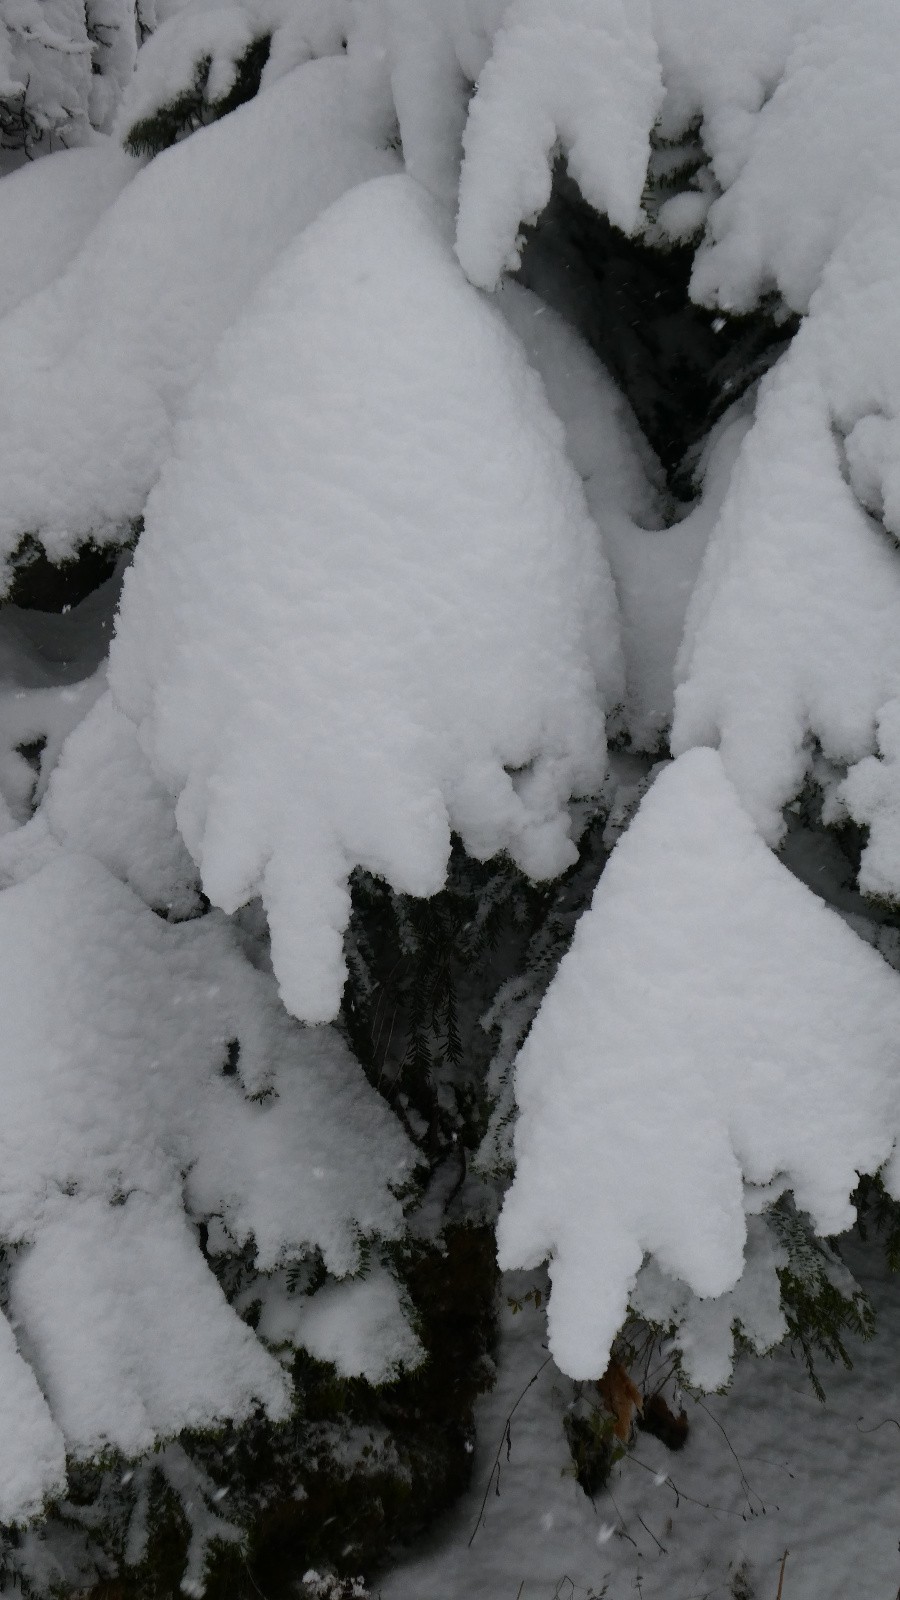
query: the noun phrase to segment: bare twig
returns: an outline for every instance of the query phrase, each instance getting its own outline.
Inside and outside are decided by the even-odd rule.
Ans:
[[[745,1520],[744,1514],[732,1508],[719,1507],[700,1500],[678,1489],[670,1475],[666,1475],[661,1485],[670,1489],[676,1495],[676,1502],[682,1500],[719,1514],[735,1516]],[[631,1463],[650,1473],[658,1480],[659,1475],[656,1470],[636,1457],[633,1453],[629,1452],[623,1457],[623,1461]]]
[[[786,1549],[781,1560],[778,1586],[776,1600],[782,1600],[783,1584],[786,1561],[789,1553],[790,1552]]]
[[[695,1403],[701,1407],[719,1429],[723,1436],[730,1452],[739,1468],[740,1480],[752,1512],[751,1494],[755,1497],[765,1514],[766,1508],[761,1498],[752,1488],[747,1478],[740,1460],[722,1423],[699,1397],[695,1397]]]
[[[468,1541],[468,1547],[470,1548],[481,1525],[495,1472],[499,1475],[501,1453],[505,1441],[507,1445],[507,1460],[511,1449],[511,1439],[510,1426],[512,1418],[528,1391],[532,1387],[552,1358],[548,1355],[520,1393],[505,1420],[501,1437],[491,1469],[475,1525]],[[497,1490],[499,1494],[499,1480]]]

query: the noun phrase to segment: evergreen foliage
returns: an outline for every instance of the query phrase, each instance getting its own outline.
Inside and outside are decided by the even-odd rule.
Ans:
[[[253,41],[235,64],[234,84],[225,95],[215,99],[209,96],[209,83],[212,58],[208,55],[200,56],[195,65],[192,85],[156,109],[153,114],[136,120],[124,133],[123,144],[133,156],[154,156],[190,133],[226,115],[256,95],[271,46],[271,34],[263,33]]]
[[[572,0],[473,6],[469,23],[430,1],[135,8],[131,0],[55,1],[52,30],[0,0],[0,142],[9,168],[62,142],[84,145],[86,196],[115,137],[132,158],[186,146],[134,175],[0,320],[1,430],[18,442],[0,496],[5,592],[0,615],[0,938],[28,996],[7,995],[0,1125],[11,1129],[0,1187],[0,1590],[38,1597],[353,1600],[462,1493],[472,1472],[476,1402],[495,1376],[501,1265],[550,1263],[549,1348],[570,1376],[560,1422],[579,1486],[597,1496],[641,1427],[675,1450],[688,1434],[679,1396],[724,1386],[733,1361],[788,1339],[824,1401],[823,1360],[850,1367],[875,1311],[842,1262],[840,1228],[878,1235],[891,1271],[900,1268],[899,856],[894,849],[900,505],[891,451],[889,377],[834,355],[852,344],[854,223],[829,253],[812,225],[789,253],[777,178],[754,190],[769,99],[717,77],[728,39],[705,38],[701,63],[678,17]],[[164,257],[165,350],[130,281],[165,213],[166,181],[187,240],[193,183],[221,188],[243,136],[260,203],[236,228],[220,195],[207,266]],[[77,1354],[104,1348],[122,1434],[80,1393]],[[708,1037],[658,956],[684,949],[710,983]],[[591,1208],[607,1177],[591,1127],[628,1167],[596,1230]],[[776,71],[764,39],[746,73],[799,95],[786,44]],[[791,914],[788,978],[770,968],[781,907]],[[606,1288],[620,1322],[612,1338],[584,1333]],[[794,1081],[830,1097],[808,1139]],[[615,1027],[616,959],[642,1003]],[[303,150],[267,142],[295,114],[309,115]],[[297,161],[296,226],[272,174]],[[829,1018],[864,1017],[847,1060]],[[761,1132],[735,1078],[770,1094]],[[644,678],[666,679],[668,700],[636,710]],[[140,1337],[158,1313],[160,1363],[142,1362]],[[477,439],[470,413],[481,396],[498,437]],[[690,1221],[706,1180],[717,1215]],[[109,655],[116,585],[133,552]],[[798,641],[778,629],[794,595]],[[542,1289],[512,1305],[545,1316]],[[99,300],[83,285],[112,262]],[[786,1066],[771,1034],[794,1041]]]

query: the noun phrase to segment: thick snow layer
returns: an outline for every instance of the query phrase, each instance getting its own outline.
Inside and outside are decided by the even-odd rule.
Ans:
[[[852,767],[833,799],[832,820],[849,815],[868,829],[859,872],[859,886],[865,894],[895,902],[900,892],[900,785],[898,781],[898,761],[900,757],[900,699],[888,700],[879,713],[877,727],[879,757],[868,756]]]
[[[257,1332],[269,1343],[304,1347],[316,1359],[332,1362],[343,1377],[364,1377],[375,1385],[396,1379],[401,1369],[418,1367],[425,1353],[411,1325],[409,1308],[394,1277],[383,1268],[375,1268],[367,1277],[336,1284],[328,1283],[312,1295],[280,1293],[266,1296]]]
[[[605,1594],[607,1600],[722,1600],[740,1593],[774,1600],[785,1550],[784,1600],[832,1600],[849,1595],[893,1595],[897,1585],[896,1432],[884,1419],[899,1416],[900,1283],[884,1266],[881,1241],[853,1248],[849,1263],[878,1308],[874,1339],[846,1338],[854,1370],[816,1359],[827,1402],[817,1399],[798,1355],[779,1349],[769,1359],[740,1361],[729,1394],[701,1399],[683,1393],[673,1404],[686,1410],[689,1432],[686,1447],[677,1454],[641,1431],[605,1487],[588,1497],[576,1483],[563,1425],[575,1394],[546,1357],[544,1316],[528,1303],[515,1315],[508,1304],[546,1286],[543,1275],[510,1274],[502,1283],[498,1382],[478,1403],[476,1447],[471,1485],[448,1518],[378,1582],[384,1600],[513,1600],[521,1588],[521,1600],[589,1600]]]
[[[782,836],[782,807],[799,792],[811,758],[811,734],[834,763],[855,763],[874,753],[875,724],[883,706],[900,692],[900,569],[895,542],[884,530],[900,531],[895,461],[900,460],[900,350],[894,337],[900,233],[892,219],[872,216],[833,257],[803,327],[761,390],[755,423],[744,442],[688,613],[672,741],[675,754],[698,743],[716,744],[745,804],[771,843]]]
[[[389,64],[391,87],[400,130],[406,170],[442,201],[455,202],[458,187],[463,134],[471,91],[490,55],[493,38],[509,0],[469,0],[464,4],[446,4],[446,0],[384,0],[383,15],[386,25],[372,43],[385,50]]]
[[[54,1421],[33,1372],[17,1350],[14,1334],[7,1318],[0,1311],[0,1519],[6,1524],[36,1516],[48,1496],[62,1491],[65,1484],[65,1447],[62,1434]]]
[[[134,73],[119,104],[115,132],[123,140],[137,121],[154,116],[161,108],[196,88],[199,66],[207,67],[202,97],[211,106],[227,97],[235,86],[238,64],[253,42],[266,37],[271,42],[259,85],[263,91],[292,69],[318,57],[340,54],[353,28],[353,0],[242,0],[237,5],[224,0],[186,0],[175,8],[157,5],[154,30],[141,48]]]
[[[649,4],[633,0],[512,0],[494,41],[493,52],[478,81],[463,136],[464,158],[460,180],[457,243],[459,258],[473,282],[493,289],[502,271],[519,265],[518,237],[521,223],[534,220],[549,200],[553,161],[559,144],[565,151],[569,169],[588,201],[627,233],[636,229],[650,148],[649,133],[662,99],[658,57],[651,30]]]
[[[63,270],[101,216],[137,170],[137,164],[111,141],[104,141],[88,148],[60,151],[6,176],[0,183],[0,317],[24,299],[45,287]]]
[[[671,527],[663,527],[662,473],[626,401],[605,368],[573,327],[533,294],[510,280],[498,290],[498,304],[542,379],[550,403],[565,426],[567,452],[584,484],[588,505],[600,531],[617,589],[626,675],[625,720],[633,746],[652,750],[672,722],[676,661],[682,641],[686,613],[703,557],[729,484],[733,465],[750,421],[744,408],[735,408],[712,433],[701,464],[702,494],[692,513]]]
[[[360,862],[406,893],[433,894],[443,884],[452,828],[481,859],[505,848],[535,877],[551,876],[575,859],[566,801],[595,787],[604,769],[603,711],[621,694],[614,590],[577,476],[565,456],[562,430],[504,321],[466,282],[445,239],[443,219],[423,189],[406,177],[373,182],[345,197],[286,254],[244,319],[224,342],[148,509],[146,530],[126,585],[111,667],[111,683],[160,776],[178,797],[177,819],[212,901],[228,910],[261,892],[269,914],[274,966],[288,1007],[310,1021],[331,1017],[341,998],[348,870]]]
[[[689,1383],[708,1393],[725,1386],[731,1378],[735,1351],[735,1327],[758,1353],[766,1353],[784,1339],[787,1329],[777,1271],[787,1263],[788,1256],[763,1218],[752,1214],[748,1216],[743,1273],[734,1288],[715,1298],[700,1299],[683,1284],[666,1276],[652,1257],[644,1262],[630,1296],[631,1308],[657,1327],[673,1329],[682,1368]]]
[[[551,1256],[550,1338],[557,1364],[576,1378],[600,1375],[645,1254],[705,1299],[731,1291],[742,1274],[746,1233],[742,1184],[790,1188],[821,1234],[840,1232],[854,1220],[849,1198],[860,1171],[875,1171],[890,1156],[900,1125],[900,1098],[896,1068],[900,987],[895,973],[771,855],[743,811],[714,751],[696,750],[662,772],[615,850],[520,1054],[517,1069],[516,1175],[499,1221],[500,1264],[530,1266]]]
[[[135,725],[117,709],[107,691],[95,704],[70,735],[52,772],[40,817],[61,845],[93,856],[150,904],[178,918],[198,909],[197,871],[176,828],[173,802],[155,776],[138,742]]]
[[[137,122],[155,115],[163,106],[196,89],[200,63],[207,67],[202,97],[211,104],[226,98],[235,86],[239,61],[259,34],[251,14],[240,4],[198,8],[186,7],[165,22],[142,46],[133,75],[120,102],[114,132],[123,141]]]
[[[688,616],[672,744],[676,753],[700,742],[716,745],[746,805],[771,843],[782,836],[782,807],[801,789],[816,741],[835,765],[853,766],[842,799],[857,820],[873,827],[860,881],[869,892],[896,895],[900,887],[893,823],[893,705],[900,693],[900,568],[894,542],[900,529],[900,325],[897,320],[900,121],[891,76],[900,38],[900,15],[893,4],[804,0],[785,6],[780,22],[763,0],[719,21],[735,34],[721,40],[720,66],[708,60],[708,34],[691,68],[683,41],[683,60],[672,68],[669,46],[684,29],[684,17],[659,5],[663,63],[680,83],[684,108],[704,109],[704,138],[725,193],[710,212],[707,244],[698,255],[692,293],[740,310],[773,287],[808,319],[761,394],[756,423],[744,445]],[[875,763],[877,724],[883,763]]]
[[[381,108],[371,111],[349,59],[310,61],[235,113],[157,157],[117,198],[61,278],[0,322],[0,414],[5,468],[0,486],[0,557],[9,556],[26,532],[37,533],[51,557],[59,560],[90,534],[99,541],[118,539],[125,524],[138,515],[171,444],[172,425],[215,344],[259,279],[290,239],[349,186],[396,167],[396,158],[382,148]]]
[[[58,850],[44,867],[0,896],[0,936],[5,995],[0,1020],[0,1239],[17,1246],[9,1292],[22,1350],[33,1364],[70,1451],[91,1454],[106,1440],[129,1452],[146,1449],[157,1434],[245,1414],[256,1401],[280,1415],[287,1401],[281,1373],[227,1303],[203,1259],[182,1208],[197,1220],[219,1217],[237,1245],[250,1245],[264,1270],[318,1248],[334,1274],[359,1270],[361,1236],[397,1235],[401,1208],[389,1188],[407,1177],[412,1157],[403,1133],[334,1033],[296,1028],[277,1003],[272,979],[251,968],[216,915],[173,927],[154,915],[95,860]],[[35,1424],[34,1474],[47,1478],[47,1430]],[[32,1510],[35,1481],[25,1463],[17,1479],[0,1466],[0,1484],[20,1483]]]
[[[40,140],[43,134],[62,135],[68,144],[82,143],[90,138],[90,105],[92,85],[92,50],[87,31],[87,15],[83,0],[0,0],[0,97],[25,110],[30,126],[29,144]]]
[[[49,772],[70,732],[81,720],[104,689],[105,678],[102,670],[76,684],[26,690],[0,684],[0,792],[11,817],[20,822],[28,818],[34,800],[42,794],[42,772]],[[22,747],[42,745],[37,780],[34,767],[21,753]]]
[[[290,1388],[281,1369],[228,1304],[218,1283],[207,1268],[176,1196],[167,1202],[133,1190],[114,1204],[99,1196],[60,1197],[32,1246],[17,1256],[10,1276],[11,1311],[27,1330],[29,1354],[71,1453],[87,1457],[111,1444],[130,1456],[148,1450],[156,1440],[186,1428],[208,1428],[226,1415],[240,1421],[261,1404],[272,1417],[284,1417],[290,1410]]]

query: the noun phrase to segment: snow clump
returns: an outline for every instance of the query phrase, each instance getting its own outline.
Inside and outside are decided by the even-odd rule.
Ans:
[[[576,1379],[601,1375],[645,1254],[704,1300],[732,1291],[745,1269],[746,1213],[789,1189],[824,1237],[850,1227],[858,1172],[876,1172],[891,1156],[900,1128],[897,1046],[900,1029],[900,981],[884,962],[775,859],[743,811],[717,753],[698,749],[683,756],[659,776],[613,854],[517,1060],[516,1174],[499,1222],[499,1255],[503,1267],[530,1267],[551,1256],[550,1342],[557,1363]],[[884,1175],[890,1191],[900,1196],[896,1158]]]
[[[341,1000],[349,870],[360,862],[401,892],[432,895],[443,885],[453,829],[478,859],[505,848],[534,878],[552,876],[575,859],[566,802],[594,790],[605,772],[604,714],[622,695],[615,596],[600,541],[543,390],[499,315],[469,286],[453,258],[441,214],[420,187],[405,176],[362,185],[331,209],[286,255],[222,346],[147,508],[146,530],[126,584],[111,664],[112,693],[136,725],[155,772],[177,798],[177,822],[213,902],[229,911],[261,893],[269,915],[274,967],[288,1008],[310,1022],[332,1018]]]

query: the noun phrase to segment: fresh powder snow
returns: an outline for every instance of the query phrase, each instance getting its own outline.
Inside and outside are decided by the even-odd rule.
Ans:
[[[171,447],[172,426],[219,339],[278,252],[316,215],[353,184],[394,169],[397,159],[384,148],[383,108],[369,106],[348,58],[311,61],[231,116],[156,157],[119,195],[60,278],[0,322],[0,413],[6,468],[0,488],[0,558],[12,555],[25,534],[38,535],[51,558],[61,560],[91,536],[95,542],[124,542]],[[272,161],[272,148],[295,151],[290,161]]]
[[[147,508],[145,533],[126,584],[111,666],[112,694],[135,723],[157,775],[178,798],[176,818],[212,901],[229,911],[261,892],[269,917],[275,970],[288,1008],[307,1021],[327,1020],[337,1011],[344,977],[342,937],[349,913],[348,873],[359,862],[410,894],[434,894],[444,881],[452,828],[479,859],[505,848],[533,877],[550,877],[575,859],[566,802],[596,786],[604,772],[604,714],[622,695],[615,596],[600,541],[544,392],[500,316],[469,285],[453,258],[442,214],[419,186],[406,177],[372,182],[346,196],[288,252],[222,347]]]
[[[517,1067],[516,1173],[499,1221],[500,1265],[530,1267],[551,1256],[550,1347],[560,1368],[577,1378],[601,1376],[645,1254],[704,1299],[733,1290],[744,1268],[746,1209],[757,1210],[788,1188],[823,1236],[845,1230],[854,1220],[849,1198],[860,1171],[874,1172],[890,1157],[900,1128],[897,1058],[900,979],[771,854],[741,807],[716,752],[696,749],[661,772],[610,859],[521,1051]]]

